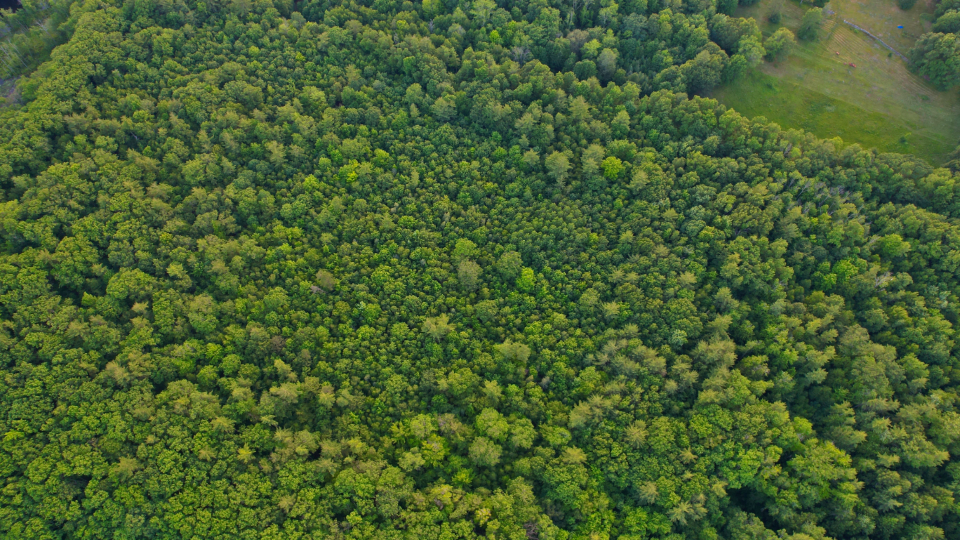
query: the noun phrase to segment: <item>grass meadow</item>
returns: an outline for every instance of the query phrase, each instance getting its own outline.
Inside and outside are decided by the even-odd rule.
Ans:
[[[905,62],[868,36],[842,23],[845,19],[865,28],[905,55],[919,36],[930,29],[935,5],[932,1],[921,0],[909,11],[901,11],[894,0],[834,0],[825,7],[833,13],[822,23],[819,40],[812,42],[801,41],[792,55],[779,63],[765,63],[735,83],[714,90],[709,96],[751,118],[762,116],[787,128],[801,128],[824,138],[840,137],[843,141],[890,152],[912,153],[938,165],[960,142],[960,91],[940,92],[909,71]],[[737,16],[756,18],[766,36],[782,25],[795,31],[809,3],[803,6],[792,0],[763,0],[757,4],[739,10]],[[783,16],[779,24],[770,24],[768,15],[779,7]]]

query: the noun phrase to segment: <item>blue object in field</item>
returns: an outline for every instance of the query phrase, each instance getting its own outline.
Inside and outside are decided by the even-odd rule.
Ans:
[[[903,27],[905,26],[899,26],[896,28],[901,29],[905,28]]]

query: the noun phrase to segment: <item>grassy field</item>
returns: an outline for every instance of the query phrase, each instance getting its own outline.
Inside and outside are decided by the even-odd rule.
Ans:
[[[939,92],[909,71],[904,62],[868,36],[843,23],[844,18],[868,30],[905,55],[917,38],[929,29],[935,4],[922,0],[908,12],[901,11],[894,0],[833,0],[826,8],[834,12],[822,25],[820,39],[815,42],[801,42],[793,55],[780,63],[767,63],[737,82],[712,92],[710,96],[750,117],[762,116],[787,128],[802,128],[824,138],[840,137],[846,142],[887,151],[913,153],[937,165],[960,142],[960,95],[957,91]],[[737,15],[756,18],[766,36],[782,25],[795,31],[806,8],[791,0],[763,0],[757,4],[740,10]],[[779,5],[783,16],[780,25],[770,24],[767,16]]]

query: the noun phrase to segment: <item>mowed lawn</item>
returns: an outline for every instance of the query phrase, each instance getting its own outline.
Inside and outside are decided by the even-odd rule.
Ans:
[[[894,0],[833,0],[825,8],[835,12],[824,21],[818,42],[801,42],[792,56],[779,63],[765,63],[739,81],[711,92],[709,96],[751,118],[762,116],[787,128],[803,129],[825,138],[840,137],[846,143],[856,143],[884,151],[913,153],[937,165],[960,143],[960,91],[940,92],[910,72],[904,62],[870,37],[844,24],[843,19],[849,20],[879,36],[888,44],[906,55],[916,39],[930,28],[935,3],[922,0],[908,12],[901,11]],[[762,0],[759,4],[739,10],[737,16],[756,18],[766,36],[782,25],[795,31],[805,10],[797,2],[788,0]],[[767,17],[779,1],[783,16],[780,25],[770,24]]]

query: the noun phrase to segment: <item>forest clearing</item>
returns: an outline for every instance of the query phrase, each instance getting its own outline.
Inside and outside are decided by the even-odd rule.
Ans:
[[[845,20],[867,29],[902,54],[906,54],[919,36],[930,29],[934,2],[921,1],[908,11],[901,11],[895,2],[886,0],[833,0],[826,8],[835,12],[822,22],[819,40],[798,42],[793,54],[781,62],[768,63],[736,82],[717,88],[710,96],[752,118],[762,116],[787,128],[805,129],[825,138],[840,137],[846,143],[856,143],[883,151],[916,154],[937,165],[955,147],[960,134],[960,93],[953,91],[941,92],[910,71],[905,62],[872,38],[844,24]],[[764,0],[755,5],[738,8],[737,15],[756,19],[766,36],[782,26],[796,30],[805,11],[798,3],[780,0]],[[780,24],[770,23],[769,14],[780,4],[782,16]]]

